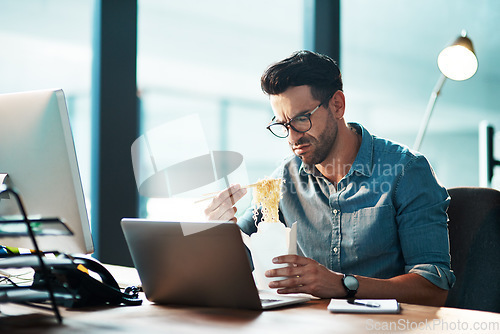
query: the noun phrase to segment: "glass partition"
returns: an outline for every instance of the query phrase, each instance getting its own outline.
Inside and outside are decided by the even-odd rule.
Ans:
[[[90,101],[92,64],[92,45],[94,0],[26,0],[20,1],[0,0],[0,80],[0,94],[43,89],[62,88],[65,93],[87,205],[90,210],[90,148],[91,130],[90,125],[91,105]]]
[[[216,0],[210,1],[194,0],[180,1],[139,0],[138,39],[138,84],[141,103],[141,134],[147,134],[170,122],[194,115],[200,121],[203,134],[187,123],[176,136],[176,140],[167,142],[161,155],[185,156],[186,144],[195,136],[207,151],[235,151],[243,156],[244,171],[232,183],[254,182],[269,175],[289,150],[286,143],[275,138],[264,128],[273,116],[267,97],[260,91],[260,76],[268,65],[303,47],[303,0],[285,0],[269,1],[265,0],[243,1]],[[149,217],[162,216],[180,205],[181,199],[162,200],[143,197],[142,216]],[[204,190],[200,189],[195,195],[202,195]]]

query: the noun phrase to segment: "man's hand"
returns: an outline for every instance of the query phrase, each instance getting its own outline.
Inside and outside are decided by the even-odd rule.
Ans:
[[[307,293],[322,298],[343,298],[347,295],[342,282],[343,274],[332,271],[311,259],[295,255],[286,255],[274,258],[272,263],[288,264],[288,267],[269,270],[265,273],[267,277],[288,277],[281,281],[274,281],[269,284],[269,288],[278,288],[277,293]],[[409,273],[386,279],[372,278],[356,275],[359,282],[359,288],[355,298],[385,299],[394,298],[400,302],[436,306],[443,306],[449,292],[438,287],[423,277],[415,273]]]
[[[305,293],[322,298],[340,298],[345,297],[346,293],[341,280],[343,275],[330,270],[312,259],[296,255],[285,255],[274,258],[272,263],[279,264],[289,264],[289,266],[282,268],[267,270],[266,277],[287,277],[286,279],[278,281],[274,281],[269,284],[269,288],[278,288],[277,292],[282,294],[291,293]]]
[[[204,212],[207,219],[212,220],[230,221],[236,222],[235,214],[237,210],[234,206],[247,192],[247,188],[243,188],[238,184],[232,185],[227,189],[221,192],[216,196],[205,210]]]

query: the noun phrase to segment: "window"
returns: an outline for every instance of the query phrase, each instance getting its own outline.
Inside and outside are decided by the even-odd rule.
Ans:
[[[273,116],[267,97],[260,91],[260,75],[269,64],[282,58],[303,47],[303,0],[289,0],[269,1],[265,0],[243,1],[218,0],[210,1],[196,0],[177,1],[139,0],[138,53],[138,84],[141,100],[142,134],[180,118],[191,115],[198,117],[202,125],[207,147],[211,150],[234,151],[242,153],[249,180],[240,181],[254,182],[270,174],[285,155],[290,154],[286,143],[277,139],[264,128]],[[180,201],[145,199],[142,216],[160,216],[172,209],[166,202],[173,203],[177,208]],[[174,148],[179,150],[183,140],[193,134],[186,125],[186,130],[179,135],[178,141],[165,148],[165,154],[171,154]]]
[[[92,31],[94,2],[90,0],[25,0],[23,1],[1,1],[0,20],[0,44],[2,48],[0,55],[0,93],[7,93],[56,88],[62,88],[65,92],[79,164],[87,205],[90,205],[90,122],[91,108],[90,97],[92,58]]]
[[[341,61],[346,99],[346,118],[363,124],[372,134],[391,139],[412,147],[424,114],[431,93],[440,75],[437,65],[437,56],[442,49],[458,37],[462,29],[466,29],[473,43],[479,62],[479,68],[474,77],[462,82],[447,80],[435,107],[427,132],[420,150],[430,161],[444,186],[478,186],[478,125],[485,118],[495,125],[500,124],[500,104],[495,92],[500,88],[495,43],[491,43],[491,32],[500,30],[498,16],[500,3],[493,0],[486,0],[478,3],[465,0],[449,1],[426,0],[409,2],[394,0],[343,0],[341,4]]]

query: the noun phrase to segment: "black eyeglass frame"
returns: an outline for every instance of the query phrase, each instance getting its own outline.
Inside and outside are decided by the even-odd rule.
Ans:
[[[270,124],[265,128],[267,129],[274,135],[279,138],[286,138],[288,137],[290,132],[289,128],[291,128],[295,131],[299,133],[304,133],[308,131],[312,128],[312,124],[311,117],[324,103],[320,103],[318,106],[311,111],[300,115],[298,115],[293,118],[289,121],[285,123],[275,122]],[[300,117],[305,117],[307,118],[309,122],[309,126],[307,130],[299,130],[295,128],[292,124],[292,122],[298,118]],[[284,136],[279,135],[272,130],[271,127],[276,126],[278,125],[283,126],[286,130],[286,135]],[[276,117],[276,116],[271,120],[272,123]]]

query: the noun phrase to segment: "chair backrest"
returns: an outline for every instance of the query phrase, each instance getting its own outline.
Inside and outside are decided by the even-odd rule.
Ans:
[[[451,265],[457,279],[455,285],[450,291],[445,306],[496,312],[500,312],[500,191],[490,188],[468,187],[448,188],[451,199],[448,211],[451,261]]]

